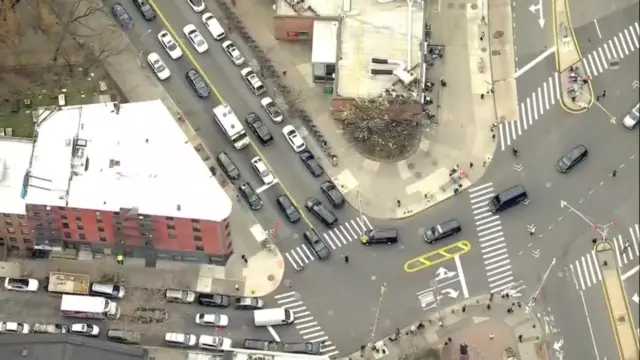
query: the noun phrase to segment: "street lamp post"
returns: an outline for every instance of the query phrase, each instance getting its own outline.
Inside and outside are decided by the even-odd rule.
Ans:
[[[571,206],[565,201],[561,201],[561,208],[567,207],[569,210],[577,215],[591,226],[593,230],[597,231],[601,236],[601,241],[605,241],[607,237],[607,234],[611,226],[617,225],[617,222],[614,221],[610,223],[604,225],[595,223],[592,219],[583,214]]]
[[[387,284],[385,283],[381,286],[380,291],[380,295],[375,317],[374,321],[371,327],[371,331],[368,343],[368,349],[371,354],[373,353],[373,348],[374,344],[375,334],[382,304],[384,294],[386,293],[387,288]]]
[[[552,268],[555,264],[557,258],[553,258],[552,262],[543,276],[535,291],[531,297],[527,305],[526,306],[525,311],[526,313],[530,312],[535,303],[546,280]]]

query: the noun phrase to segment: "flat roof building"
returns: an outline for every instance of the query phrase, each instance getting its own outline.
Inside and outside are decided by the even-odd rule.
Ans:
[[[40,360],[44,359],[51,360],[84,360],[88,359],[103,360],[147,360],[146,349],[136,346],[123,345],[105,341],[78,336],[60,335],[50,334],[48,335],[3,335],[0,339],[0,351],[2,359]]]
[[[25,163],[21,166],[15,164],[11,173],[12,191],[0,193],[17,203],[16,195],[23,200],[22,214],[26,214],[34,248],[53,248],[71,245],[89,245],[93,252],[101,253],[107,248],[114,251],[125,251],[126,255],[224,263],[232,251],[228,220],[231,210],[232,202],[200,157],[165,106],[159,100],[137,103],[105,103],[59,108],[41,108],[37,114],[36,137],[31,147],[21,146],[22,155],[12,155]],[[0,205],[0,212],[12,214],[21,209],[18,204],[12,209]],[[22,178],[22,186],[15,178]]]

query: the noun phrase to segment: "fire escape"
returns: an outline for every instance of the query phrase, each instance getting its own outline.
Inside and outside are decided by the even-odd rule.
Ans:
[[[59,245],[60,233],[61,228],[59,220],[55,218],[51,211],[40,211],[36,212],[29,208],[29,212],[28,218],[34,233],[34,245],[54,246]]]
[[[115,230],[116,243],[114,248],[116,254],[121,252],[125,254],[133,247],[140,248],[140,242],[145,249],[146,247],[145,256],[146,266],[155,267],[157,254],[154,244],[154,227],[153,221],[150,216],[137,213],[137,208],[121,208],[118,215],[114,217],[114,222],[113,227]]]

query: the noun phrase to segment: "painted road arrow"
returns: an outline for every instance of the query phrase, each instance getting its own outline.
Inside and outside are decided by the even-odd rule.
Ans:
[[[441,290],[441,293],[445,294],[450,297],[455,299],[456,298],[458,297],[460,292],[456,290],[450,288],[446,288],[446,289]]]
[[[435,280],[437,281],[454,277],[454,276],[458,273],[454,271],[450,271],[443,267],[441,267],[436,271],[436,275],[437,275]]]
[[[538,13],[538,22],[541,28],[544,28],[545,22],[543,9],[542,0],[539,0],[539,1],[538,5],[534,4],[529,7],[529,10],[534,14]]]
[[[632,301],[633,301],[638,304],[640,303],[640,295],[639,297],[638,293],[635,293],[632,297]]]
[[[538,258],[540,255],[540,250],[538,249],[532,251],[532,256],[536,258]]]
[[[639,87],[640,87],[640,82],[637,80],[636,80],[632,82],[632,88],[635,89]]]
[[[513,164],[514,171],[515,170],[519,172],[520,172],[524,169],[523,168],[522,164]]]

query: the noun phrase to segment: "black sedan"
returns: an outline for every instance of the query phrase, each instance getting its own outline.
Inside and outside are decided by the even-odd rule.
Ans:
[[[568,173],[574,167],[578,164],[588,156],[588,150],[585,146],[580,144],[576,146],[569,152],[558,160],[556,167],[559,172],[564,173]]]
[[[318,161],[313,154],[309,150],[305,150],[300,153],[300,158],[304,164],[310,172],[314,177],[319,177],[323,175],[324,171]]]
[[[270,131],[259,116],[255,113],[251,112],[245,118],[246,123],[250,129],[258,138],[263,145],[268,145],[273,141],[273,137]]]
[[[262,209],[263,203],[260,197],[250,184],[247,182],[241,182],[238,188],[240,194],[245,200],[253,210],[257,210]]]
[[[303,233],[303,237],[313,252],[319,260],[327,260],[330,256],[330,251],[326,244],[321,239],[316,231],[311,228]]]
[[[121,3],[116,3],[111,7],[111,11],[113,16],[124,30],[129,30],[134,27],[134,22],[132,18],[126,11]]]
[[[199,294],[197,298],[198,304],[202,306],[222,308],[226,308],[230,305],[231,301],[230,297],[226,295],[214,294]]]
[[[145,20],[150,21],[154,20],[157,17],[156,13],[149,3],[145,0],[133,0],[133,1],[135,5],[138,9]]]
[[[334,208],[342,208],[345,204],[345,200],[342,194],[336,185],[331,181],[325,181],[320,185],[320,189],[327,198]]]
[[[202,77],[197,70],[193,69],[187,71],[185,75],[187,80],[189,84],[200,98],[206,98],[210,96],[210,90],[208,86],[205,82]]]

